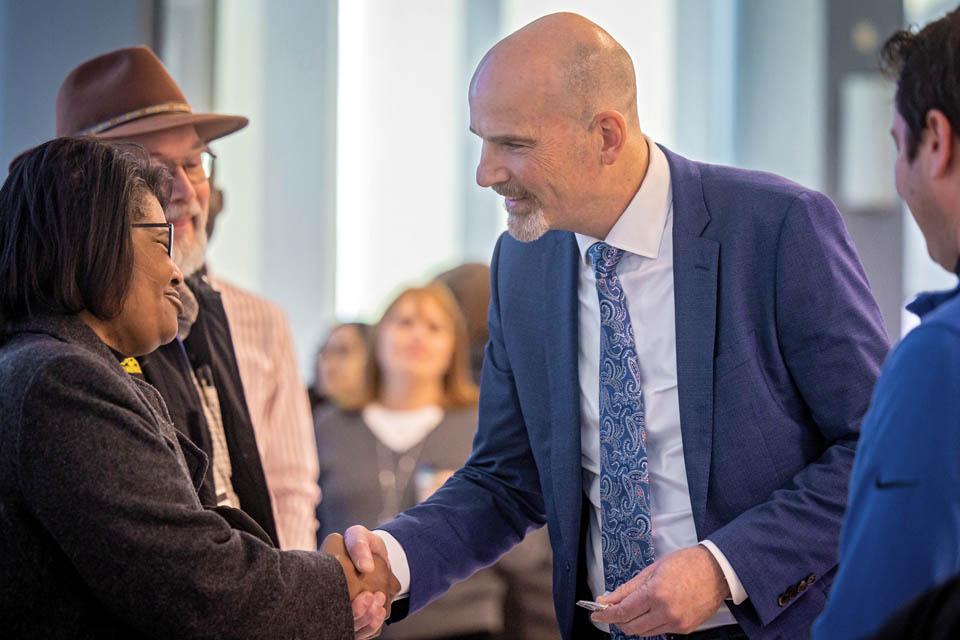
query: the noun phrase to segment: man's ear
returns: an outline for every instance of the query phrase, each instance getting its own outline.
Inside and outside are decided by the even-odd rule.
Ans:
[[[924,129],[921,140],[921,149],[927,157],[925,165],[929,178],[942,178],[954,169],[953,163],[956,159],[956,146],[955,132],[949,120],[940,109],[932,109],[926,113]]]
[[[623,150],[627,139],[627,127],[626,122],[622,114],[614,110],[599,112],[594,118],[591,126],[597,128],[601,136],[600,160],[605,166],[614,164]]]

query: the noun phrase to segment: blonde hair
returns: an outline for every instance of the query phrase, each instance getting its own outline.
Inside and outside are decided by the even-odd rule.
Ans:
[[[437,304],[450,320],[454,330],[454,342],[452,356],[443,377],[443,396],[441,403],[444,408],[456,408],[476,405],[479,397],[479,389],[473,381],[470,368],[470,349],[465,320],[454,296],[446,286],[440,283],[433,282],[424,286],[408,288],[400,293],[389,305],[374,328],[371,342],[372,348],[367,361],[367,403],[378,399],[383,383],[383,374],[377,358],[377,352],[382,326],[400,303],[411,298],[415,301],[429,300]]]

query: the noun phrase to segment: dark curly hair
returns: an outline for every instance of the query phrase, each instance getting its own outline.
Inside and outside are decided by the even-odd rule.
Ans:
[[[119,314],[133,271],[133,249],[130,225],[142,217],[145,194],[153,194],[165,207],[171,183],[168,170],[150,165],[145,149],[136,145],[107,143],[90,138],[76,137],[51,140],[21,154],[10,164],[10,172],[0,191],[0,318],[7,323],[38,314],[73,314],[85,310],[104,320]]]
[[[895,32],[885,43],[881,51],[882,68],[889,75],[897,79],[896,106],[907,126],[907,156],[911,161],[915,158],[928,112],[934,109],[942,111],[955,131],[960,131],[960,9],[956,9],[943,17],[928,24],[920,30],[906,29]]]

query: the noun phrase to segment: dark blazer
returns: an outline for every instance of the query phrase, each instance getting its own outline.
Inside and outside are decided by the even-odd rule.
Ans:
[[[191,378],[191,370],[203,365],[209,366],[218,395],[232,471],[232,483],[243,510],[259,524],[275,543],[279,545],[270,495],[263,470],[238,368],[228,321],[219,294],[208,284],[204,275],[198,273],[187,280],[197,299],[199,313],[186,341],[175,340],[144,359],[142,365],[144,378],[158,390],[168,406],[174,425],[211,458],[212,445],[201,402]],[[214,485],[211,465],[208,469],[205,490],[209,493]]]
[[[839,531],[860,423],[888,346],[880,315],[837,208],[824,196],[772,175],[692,162],[665,150],[672,180],[677,367],[681,424],[688,485],[698,538],[710,538],[730,561],[750,598],[732,611],[750,638],[804,637],[822,607],[836,568]],[[554,596],[561,633],[571,639],[581,554],[582,488],[578,367],[578,249],[573,233],[555,231],[528,245],[503,235],[492,258],[490,337],[482,376],[479,427],[470,461],[433,498],[383,526],[402,543],[412,570],[410,608],[420,608],[457,579],[495,560],[530,528],[548,522],[554,556]]]
[[[9,328],[0,347],[0,630],[8,638],[353,638],[352,614],[342,570],[336,560],[316,553],[279,551],[255,536],[234,530],[222,516],[201,506],[196,489],[204,477],[205,459],[201,451],[177,435],[161,398],[151,386],[126,374],[115,356],[78,317],[40,317]]]

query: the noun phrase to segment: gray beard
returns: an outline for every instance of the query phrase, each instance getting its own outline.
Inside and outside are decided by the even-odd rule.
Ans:
[[[174,261],[180,269],[185,278],[190,276],[197,272],[205,263],[205,255],[208,243],[208,238],[205,229],[195,229],[195,235],[194,242],[185,248],[175,243],[174,250]]]
[[[541,207],[529,213],[521,215],[513,214],[508,212],[507,227],[509,234],[519,241],[524,243],[536,241],[549,231],[549,225],[546,220]]]

